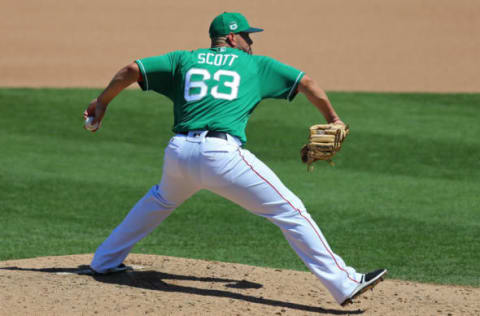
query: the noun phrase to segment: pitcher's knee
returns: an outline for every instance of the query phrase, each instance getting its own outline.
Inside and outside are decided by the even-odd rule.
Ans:
[[[308,213],[303,203],[297,196],[293,195],[288,199],[286,199],[285,208],[293,215],[304,214]]]
[[[171,210],[175,209],[178,205],[179,204],[172,201],[167,200],[162,193],[158,185],[154,185],[151,189],[147,195],[150,195],[161,208],[165,210]]]
[[[270,209],[268,213],[272,219],[279,218],[291,218],[299,216],[303,214],[308,214],[305,207],[300,199],[295,197],[295,198],[288,200],[284,199],[280,201],[280,200],[274,203],[269,203],[268,208]]]

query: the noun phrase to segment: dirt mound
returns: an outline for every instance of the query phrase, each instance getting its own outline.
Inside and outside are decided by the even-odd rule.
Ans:
[[[131,254],[125,262],[134,267],[135,271],[116,275],[95,277],[76,274],[82,267],[90,262],[92,254],[70,256],[48,257],[0,262],[0,315],[104,315],[108,314],[135,315],[145,314],[164,315],[357,315],[480,315],[480,289],[454,286],[423,284],[387,279],[372,292],[365,293],[356,303],[345,308],[339,306],[315,277],[311,273],[288,270],[270,269],[238,264],[150,255]]]

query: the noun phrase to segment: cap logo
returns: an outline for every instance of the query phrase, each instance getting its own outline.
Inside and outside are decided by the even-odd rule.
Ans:
[[[235,23],[230,24],[229,27],[231,31],[232,29],[232,31],[237,29],[238,27],[237,23],[233,22]]]

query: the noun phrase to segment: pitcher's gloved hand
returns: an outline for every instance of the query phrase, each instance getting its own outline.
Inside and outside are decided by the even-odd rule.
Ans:
[[[323,160],[328,162],[333,165],[331,158],[341,149],[342,144],[349,132],[349,126],[339,123],[332,123],[330,124],[319,124],[311,126],[309,139],[307,144],[302,147],[301,152],[301,156],[302,162],[306,163],[309,171],[314,168],[310,165],[318,160]]]

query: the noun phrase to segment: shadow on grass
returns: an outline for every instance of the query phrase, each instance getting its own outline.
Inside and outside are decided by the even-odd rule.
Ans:
[[[223,297],[237,300],[241,300],[252,303],[293,309],[295,310],[325,314],[341,315],[364,314],[363,310],[342,310],[326,309],[319,307],[293,303],[238,293],[222,290],[207,289],[170,284],[164,280],[183,280],[203,282],[215,282],[226,283],[225,287],[229,288],[244,289],[258,289],[264,286],[261,284],[244,280],[236,280],[223,278],[207,277],[200,277],[165,273],[154,271],[128,271],[130,272],[106,275],[85,275],[91,277],[99,282],[111,284],[123,285],[145,289],[167,292],[176,292],[204,296]],[[50,273],[66,273],[77,274],[81,271],[85,271],[88,266],[82,265],[77,268],[42,268],[38,269],[34,268],[4,267],[0,268],[0,270],[22,271],[26,271]]]

